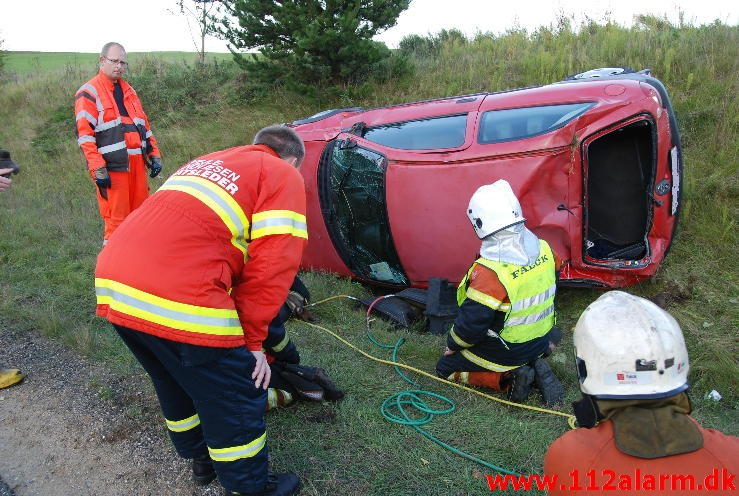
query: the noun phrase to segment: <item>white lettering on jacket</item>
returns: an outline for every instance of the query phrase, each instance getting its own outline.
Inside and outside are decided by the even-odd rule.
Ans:
[[[238,185],[234,183],[240,178],[240,175],[223,166],[223,160],[209,160],[197,159],[188,163],[175,172],[174,175],[179,176],[195,176],[210,180],[223,188],[233,196],[239,189]]]

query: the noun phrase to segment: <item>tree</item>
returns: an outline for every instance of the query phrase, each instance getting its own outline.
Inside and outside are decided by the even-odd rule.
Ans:
[[[190,19],[193,19],[197,24],[200,42],[200,48],[194,40],[193,41],[201,64],[205,63],[205,39],[207,35],[215,33],[214,17],[218,12],[219,4],[221,0],[177,0],[177,6],[181,14],[185,16],[191,32]]]
[[[237,63],[253,77],[273,82],[289,80],[310,84],[330,83],[335,84],[356,81],[366,76],[377,63],[391,54],[384,44],[371,40],[374,35],[394,25],[400,13],[408,7],[410,0],[222,0],[226,15],[221,20],[220,33],[227,41]],[[253,53],[247,58],[239,51],[258,49],[262,56]]]

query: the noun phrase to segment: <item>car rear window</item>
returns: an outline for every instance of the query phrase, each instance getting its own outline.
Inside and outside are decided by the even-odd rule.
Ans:
[[[363,133],[364,138],[375,143],[393,148],[413,150],[423,150],[457,148],[464,144],[467,118],[466,114],[448,116],[386,124],[367,128]]]
[[[484,144],[515,140],[529,137],[545,133],[563,126],[583,113],[595,104],[591,102],[543,106],[487,111],[482,116],[478,138],[479,143]]]

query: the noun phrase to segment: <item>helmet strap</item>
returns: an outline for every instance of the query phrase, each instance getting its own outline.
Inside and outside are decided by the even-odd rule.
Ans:
[[[579,427],[592,428],[596,426],[602,417],[594,397],[583,393],[581,401],[573,402],[572,405],[577,422]]]

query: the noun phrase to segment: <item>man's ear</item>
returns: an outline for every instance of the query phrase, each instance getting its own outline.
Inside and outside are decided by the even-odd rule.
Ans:
[[[294,167],[299,169],[302,161],[300,159],[299,161],[297,157],[286,157],[282,160],[284,160],[289,163]]]

